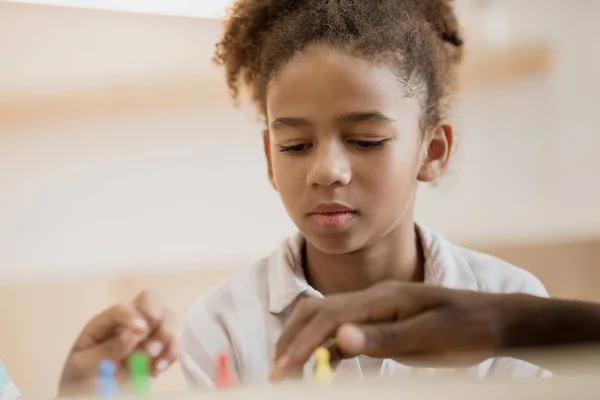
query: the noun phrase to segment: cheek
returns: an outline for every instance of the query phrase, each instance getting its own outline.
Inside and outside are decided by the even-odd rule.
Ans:
[[[387,149],[376,156],[366,159],[358,160],[357,165],[361,164],[360,168],[355,168],[355,179],[368,185],[370,190],[381,193],[397,192],[398,193],[405,191],[401,189],[410,189],[416,184],[419,164],[419,148],[418,143],[392,143]]]
[[[305,184],[305,166],[300,157],[292,157],[281,154],[277,149],[272,149],[271,166],[273,174],[273,178],[278,191],[282,197],[287,197],[286,195],[294,194],[300,192]]]

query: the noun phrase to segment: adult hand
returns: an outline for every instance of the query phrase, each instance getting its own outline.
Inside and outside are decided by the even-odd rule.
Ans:
[[[500,295],[456,290],[425,285],[388,281],[362,291],[331,296],[324,299],[306,298],[301,300],[288,319],[276,346],[275,363],[270,379],[279,380],[299,370],[318,346],[328,346],[336,357],[352,357],[360,354],[378,358],[391,358],[410,363],[424,360],[457,364],[475,364],[487,358],[501,347],[505,330],[510,323],[510,306],[515,302],[507,302],[506,295]]]

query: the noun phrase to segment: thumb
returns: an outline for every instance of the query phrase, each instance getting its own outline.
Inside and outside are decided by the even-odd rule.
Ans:
[[[357,325],[349,324],[344,324],[338,330],[336,336],[336,343],[340,351],[347,357],[353,357],[364,354],[366,349],[367,337],[363,329]]]
[[[409,344],[404,342],[401,338],[403,331],[401,323],[370,324],[361,325],[345,324],[339,328],[336,337],[337,344],[341,352],[347,357],[354,357],[360,355],[364,355],[379,358],[389,358],[397,356],[404,352]]]
[[[78,364],[80,371],[78,371],[79,375],[84,375],[95,374],[97,367],[102,360],[110,360],[114,362],[118,365],[121,361],[128,357],[135,348],[144,340],[145,336],[127,329],[119,334],[96,345],[88,348],[75,355],[79,360]]]
[[[94,347],[106,341],[115,337],[115,333],[120,332],[132,331],[140,335],[147,335],[149,331],[149,327],[147,322],[136,310],[129,306],[123,305],[117,305],[101,313],[88,322],[76,342],[73,349],[75,351],[79,351]]]

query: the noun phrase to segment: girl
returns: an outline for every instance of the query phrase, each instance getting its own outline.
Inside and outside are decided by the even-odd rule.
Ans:
[[[229,86],[235,98],[243,87],[248,89],[265,123],[264,146],[269,178],[300,234],[284,242],[274,253],[248,267],[199,300],[191,308],[181,338],[182,349],[208,376],[215,376],[217,352],[225,350],[230,354],[233,373],[240,383],[265,381],[271,369],[276,344],[283,325],[300,299],[360,290],[389,279],[477,291],[496,292],[520,292],[547,297],[546,290],[534,276],[498,259],[459,247],[414,222],[414,205],[419,182],[433,182],[445,171],[452,153],[455,135],[447,119],[464,45],[450,0],[237,0],[227,21],[225,33],[217,48],[216,60],[225,67]],[[514,375],[537,375],[539,368],[513,359],[490,359],[467,371],[483,376],[502,371]],[[389,361],[363,357],[342,362],[339,369],[363,373],[367,366],[389,366],[398,372],[431,374],[438,370],[412,368]],[[195,381],[193,372],[187,371],[188,379]]]

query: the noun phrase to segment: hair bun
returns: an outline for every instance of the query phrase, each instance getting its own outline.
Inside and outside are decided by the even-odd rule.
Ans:
[[[456,33],[452,33],[444,32],[441,35],[442,40],[443,40],[457,47],[459,47],[463,46],[464,42],[462,38]]]
[[[454,8],[454,0],[415,0],[419,9],[420,7],[426,21],[432,25],[442,40],[456,47],[462,47],[464,43],[460,30],[460,26]]]

